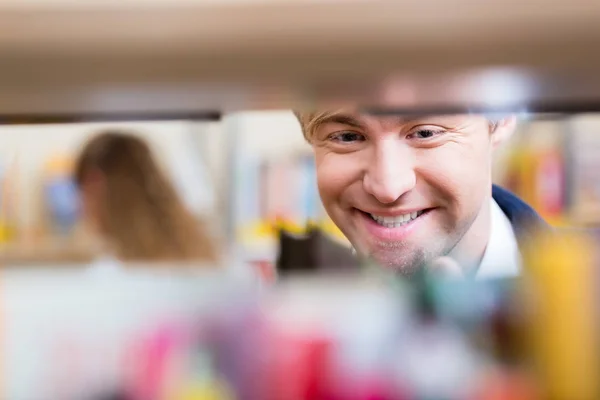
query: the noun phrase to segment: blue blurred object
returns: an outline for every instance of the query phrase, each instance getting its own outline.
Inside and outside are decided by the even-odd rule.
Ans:
[[[51,219],[53,228],[61,235],[66,235],[71,231],[77,222],[80,214],[80,200],[78,191],[75,182],[69,176],[58,176],[50,179],[45,186],[45,194],[46,202]]]

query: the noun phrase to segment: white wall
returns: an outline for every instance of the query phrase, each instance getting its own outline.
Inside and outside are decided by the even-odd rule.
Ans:
[[[249,154],[267,158],[272,158],[285,157],[290,154],[301,152],[310,152],[310,147],[304,140],[299,123],[294,115],[291,111],[266,111],[264,112],[250,112],[240,113],[232,115],[235,120],[235,126],[238,133],[239,147],[245,154]]]

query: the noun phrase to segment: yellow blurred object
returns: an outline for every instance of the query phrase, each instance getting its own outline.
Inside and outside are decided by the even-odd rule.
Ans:
[[[255,241],[258,241],[272,238],[275,234],[275,230],[273,225],[264,221],[256,221],[256,222],[249,224],[245,226],[241,226],[238,230],[238,236],[242,243],[251,243]]]
[[[60,154],[49,158],[45,164],[44,170],[47,175],[54,176],[62,176],[69,175],[72,173],[74,166],[74,162],[71,156],[64,155]]]
[[[294,234],[301,235],[307,233],[308,228],[308,224],[300,224],[296,222],[289,220],[281,220],[274,223],[275,227],[275,231],[282,230]]]
[[[595,302],[594,245],[590,238],[582,235],[550,233],[541,235],[523,253],[529,279],[524,291],[533,290],[523,298],[533,300],[528,316],[529,332],[527,338],[527,343],[532,352],[532,361],[545,390],[547,399],[589,400],[599,398],[598,372],[599,373]]]
[[[508,175],[502,185],[518,194],[520,198],[533,207],[550,225],[557,226],[565,224],[564,207],[560,197],[564,189],[562,185],[562,161],[557,153],[552,151],[539,152],[534,148],[523,147],[515,151],[509,159],[510,165]],[[549,183],[560,185],[558,187],[548,188]]]
[[[531,206],[550,224],[554,226],[569,225],[571,221],[566,218],[567,206],[565,195],[567,181],[564,136],[564,132],[561,126],[552,121],[542,120],[523,124],[514,144],[502,164],[504,171],[498,180],[499,184],[514,192],[523,200]]]
[[[15,157],[12,162],[0,178],[0,244],[5,244],[15,239],[17,230],[16,217],[17,219],[16,205],[18,204],[17,193],[16,189],[19,176],[18,157]]]
[[[0,221],[0,244],[10,242],[14,237],[14,229],[12,229],[10,225],[1,220]]]
[[[249,243],[262,240],[276,238],[278,231],[283,230],[290,233],[300,235],[306,234],[310,230],[315,228],[319,229],[328,235],[338,240],[347,241],[344,235],[334,223],[329,218],[322,221],[309,221],[305,224],[301,224],[291,220],[268,221],[264,220],[255,222],[239,229],[239,237],[243,243]]]
[[[337,226],[331,219],[324,219],[319,225],[320,229],[324,232],[339,240],[346,242],[347,242],[347,239],[340,229]]]
[[[216,383],[212,384],[205,383],[207,384],[200,384],[192,385],[181,391],[179,394],[168,400],[234,400],[234,397],[224,387]]]

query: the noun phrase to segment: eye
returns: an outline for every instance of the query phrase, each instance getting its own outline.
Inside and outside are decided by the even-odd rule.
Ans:
[[[423,140],[429,139],[442,134],[445,133],[441,130],[427,129],[420,129],[408,135],[408,138],[411,138]]]
[[[335,133],[330,136],[330,140],[331,140],[335,142],[346,143],[350,143],[364,141],[365,139],[364,135],[358,134],[360,133],[350,132],[342,132],[338,133]]]

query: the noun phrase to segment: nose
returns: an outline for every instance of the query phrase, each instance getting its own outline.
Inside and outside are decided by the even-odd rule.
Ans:
[[[380,202],[384,204],[393,203],[403,195],[415,187],[416,183],[416,177],[412,155],[408,149],[403,148],[402,144],[391,142],[381,143],[374,151],[367,167],[363,180],[363,184],[365,191],[372,195]]]

